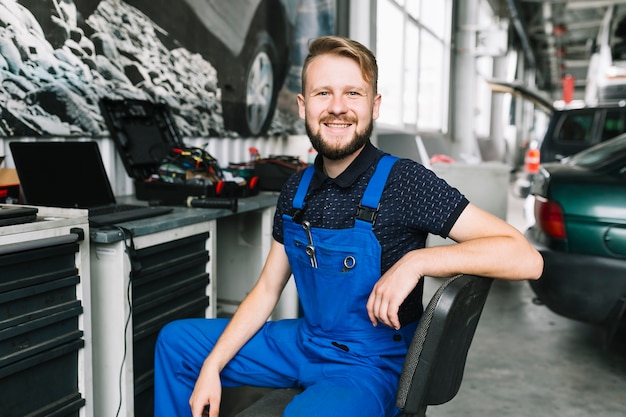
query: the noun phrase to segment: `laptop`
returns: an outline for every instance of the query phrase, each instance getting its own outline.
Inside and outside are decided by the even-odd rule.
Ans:
[[[87,209],[90,226],[101,227],[170,213],[173,209],[169,207],[122,204],[117,203],[96,141],[67,141],[63,142],[41,141],[33,142],[10,142],[9,145],[22,190],[23,198],[28,205],[39,206]]]

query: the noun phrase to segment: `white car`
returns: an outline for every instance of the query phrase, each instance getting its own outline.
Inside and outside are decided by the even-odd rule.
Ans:
[[[592,41],[590,59],[585,92],[585,102],[589,105],[626,101],[626,4],[617,4],[608,7],[599,30],[597,38]]]

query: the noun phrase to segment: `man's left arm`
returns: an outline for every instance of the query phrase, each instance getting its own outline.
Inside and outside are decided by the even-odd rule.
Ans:
[[[538,252],[518,230],[501,219],[469,203],[463,211],[448,234],[457,244],[424,248],[408,252],[381,277],[374,287],[367,303],[368,313],[373,324],[380,322],[394,328],[400,328],[398,316],[399,307],[423,276],[440,277],[448,277],[460,274],[469,274],[509,280],[539,279],[543,270],[543,259]]]

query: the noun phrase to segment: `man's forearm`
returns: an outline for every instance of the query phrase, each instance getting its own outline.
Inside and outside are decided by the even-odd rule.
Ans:
[[[543,269],[543,261],[540,254],[525,240],[508,237],[489,237],[461,243],[423,249],[412,253],[410,262],[414,263],[421,276],[448,277],[462,273],[511,280],[519,280],[536,279],[540,277]]]

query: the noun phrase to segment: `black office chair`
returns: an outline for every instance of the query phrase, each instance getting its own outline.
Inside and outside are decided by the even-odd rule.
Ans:
[[[409,348],[399,382],[397,394],[397,406],[403,412],[397,417],[424,417],[427,406],[444,404],[454,398],[460,388],[468,352],[493,279],[468,275],[459,275],[445,281],[434,294],[421,319]],[[239,413],[236,417],[274,417],[281,416],[284,409],[291,399],[301,391],[297,389],[276,389],[269,392]]]

